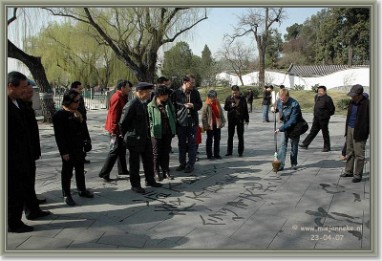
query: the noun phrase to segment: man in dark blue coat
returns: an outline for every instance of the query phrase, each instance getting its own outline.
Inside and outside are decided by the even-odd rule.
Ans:
[[[363,86],[358,84],[352,86],[351,91],[347,95],[351,97],[352,99],[349,105],[348,110],[345,127],[346,145],[346,152],[347,158],[345,172],[339,176],[343,177],[353,177],[352,182],[356,183],[361,181],[365,162],[365,158],[366,142],[369,136],[370,128],[369,100],[363,94]]]

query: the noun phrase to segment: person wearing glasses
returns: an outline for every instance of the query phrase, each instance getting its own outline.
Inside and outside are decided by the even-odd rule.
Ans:
[[[78,92],[80,96],[80,98],[78,108],[77,110],[81,113],[83,119],[83,123],[85,130],[86,139],[86,143],[92,144],[91,143],[91,139],[88,128],[87,123],[87,112],[84,99],[82,95],[83,88],[82,83],[78,81],[74,81],[71,85],[71,90],[74,90]],[[86,159],[87,154],[85,150],[84,163],[90,163],[90,160]]]
[[[195,83],[195,76],[191,75],[188,75],[183,78],[183,85],[172,93],[171,99],[176,111],[176,124],[178,140],[179,154],[179,161],[180,165],[176,168],[176,171],[183,171],[186,173],[191,173],[194,169],[194,165],[196,161],[196,140],[195,140],[197,128],[199,125],[198,111],[202,108],[203,103],[202,103],[199,91],[194,87]],[[187,153],[188,155],[188,162],[187,159]]]
[[[76,204],[71,195],[70,187],[71,185],[71,179],[73,175],[73,167],[75,171],[76,184],[80,197],[93,198],[95,195],[86,189],[84,171],[84,141],[86,137],[82,114],[78,110],[80,99],[80,94],[74,90],[68,90],[63,97],[62,108],[55,113],[53,117],[53,123],[55,138],[62,161],[61,182],[64,201],[67,205],[72,206],[76,205]]]

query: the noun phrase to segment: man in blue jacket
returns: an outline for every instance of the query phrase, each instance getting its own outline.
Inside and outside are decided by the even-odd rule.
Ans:
[[[281,146],[278,152],[278,158],[281,164],[280,163],[279,171],[284,170],[287,148],[289,138],[292,141],[291,142],[291,150],[290,155],[291,165],[293,169],[297,169],[298,144],[301,136],[290,138],[288,137],[287,132],[292,128],[299,122],[302,117],[301,109],[299,103],[294,99],[289,96],[289,91],[286,89],[281,89],[279,93],[279,99],[276,106],[276,110],[279,111],[280,119],[283,123],[280,128],[275,131],[275,133],[283,132],[281,136]]]

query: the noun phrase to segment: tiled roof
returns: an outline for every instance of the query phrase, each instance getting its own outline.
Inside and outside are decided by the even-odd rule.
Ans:
[[[291,75],[295,75],[309,77],[326,75],[342,70],[350,69],[351,68],[364,67],[368,67],[368,65],[358,65],[349,67],[348,65],[314,65],[310,66],[294,65],[292,63],[288,69],[287,73]]]

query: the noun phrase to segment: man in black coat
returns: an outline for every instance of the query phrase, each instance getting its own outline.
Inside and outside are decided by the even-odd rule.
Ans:
[[[343,177],[353,177],[352,182],[356,183],[362,181],[363,170],[365,162],[365,158],[366,142],[368,138],[370,129],[369,99],[363,95],[363,86],[358,84],[352,86],[351,91],[347,95],[353,98],[349,104],[345,127],[346,145],[346,154],[347,156],[345,172],[339,176]]]
[[[227,148],[227,152],[225,156],[231,156],[233,151],[233,137],[235,133],[235,128],[236,128],[239,141],[238,148],[238,153],[240,158],[243,154],[244,150],[244,141],[243,137],[244,133],[244,124],[249,124],[249,117],[248,110],[245,98],[241,96],[239,87],[236,85],[231,86],[232,95],[227,97],[225,102],[224,109],[227,113],[228,125],[228,135]]]
[[[299,146],[305,149],[307,149],[310,144],[316,136],[321,129],[324,141],[324,145],[322,151],[323,152],[327,152],[331,150],[329,133],[328,126],[330,118],[335,112],[335,107],[331,97],[327,95],[326,88],[325,86],[319,86],[317,91],[317,95],[315,96],[314,115],[312,126],[309,134]]]
[[[32,158],[30,169],[29,183],[27,193],[28,195],[26,199],[25,209],[25,214],[27,219],[32,220],[49,215],[52,212],[46,211],[42,211],[39,206],[39,202],[44,202],[44,200],[40,201],[37,199],[35,189],[36,167],[35,161],[39,159],[41,155],[39,132],[38,125],[35,116],[35,112],[32,106],[33,91],[33,87],[34,83],[28,79],[28,84],[27,89],[22,97],[25,107],[25,117],[27,125],[28,131],[28,136],[30,141]]]
[[[27,124],[25,117],[25,108],[21,99],[27,87],[27,77],[19,72],[9,72],[8,77],[7,93],[8,95],[8,140],[8,173],[7,177],[8,187],[8,221],[8,232],[20,233],[33,231],[33,227],[27,225],[22,222],[22,214],[24,205],[25,205],[31,169],[25,166],[30,166],[32,160],[33,162]]]
[[[140,156],[142,159],[146,182],[146,186],[159,187],[163,185],[156,182],[154,176],[154,171],[153,156],[149,120],[147,109],[147,101],[150,97],[151,91],[153,88],[153,84],[144,82],[141,82],[136,85],[136,97],[128,102],[124,106],[119,124],[120,130],[124,139],[126,147],[129,151],[130,183],[134,192],[141,193],[145,193],[145,190],[141,187],[139,174],[140,164]]]
[[[185,173],[191,173],[194,169],[194,165],[196,161],[196,132],[199,122],[198,111],[202,108],[203,104],[201,100],[199,91],[194,88],[195,82],[195,77],[192,75],[188,75],[183,78],[183,85],[172,93],[171,100],[175,109],[177,119],[176,120],[177,124],[176,124],[179,148],[179,161],[180,165],[175,169],[178,171],[184,170]],[[187,153],[188,155],[188,162],[187,159]]]

